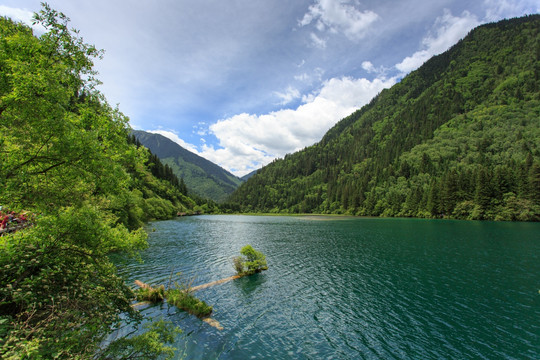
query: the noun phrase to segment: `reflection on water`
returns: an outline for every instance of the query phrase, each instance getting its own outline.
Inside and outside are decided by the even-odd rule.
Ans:
[[[353,219],[308,217],[202,216],[152,223],[157,232],[150,233],[150,248],[143,253],[144,263],[117,258],[121,273],[131,282],[136,279],[153,284],[167,283],[171,271],[181,271],[186,278],[195,277],[194,286],[234,275],[232,260],[247,243],[266,254],[269,271],[197,291],[197,296],[215,307],[213,316],[225,329],[220,331],[167,304],[147,307],[142,311],[153,318],[164,317],[184,329],[184,333],[178,337],[176,345],[188,359],[323,359],[437,358],[539,359],[540,279],[540,225],[535,224],[414,220],[408,219]]]

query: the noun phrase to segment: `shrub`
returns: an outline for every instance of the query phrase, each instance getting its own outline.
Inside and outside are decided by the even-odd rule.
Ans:
[[[240,252],[244,257],[234,257],[233,262],[235,269],[239,275],[249,275],[263,271],[268,269],[266,260],[265,255],[260,252],[256,250],[250,245],[247,245],[242,248]]]
[[[235,269],[238,274],[240,274],[244,272],[244,267],[242,259],[240,256],[238,256],[233,258],[233,264]]]

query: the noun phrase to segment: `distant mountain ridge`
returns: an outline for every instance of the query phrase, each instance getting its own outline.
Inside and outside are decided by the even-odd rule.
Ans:
[[[175,174],[183,179],[189,190],[202,197],[208,198],[218,202],[224,201],[242,182],[242,180],[226,170],[208,160],[203,158],[196,154],[192,153],[173,141],[162,135],[138,130],[133,130],[133,134],[139,141],[143,145],[159,157],[163,163],[169,165]]]
[[[316,144],[263,167],[231,196],[230,202],[243,211],[299,213],[340,213],[371,216],[540,221],[540,14],[478,26],[448,51],[429,60],[389,89],[384,90],[367,105],[339,122]]]
[[[241,180],[245,182],[246,181],[254,175],[256,174],[259,169],[255,170],[253,170],[253,171],[241,177]]]

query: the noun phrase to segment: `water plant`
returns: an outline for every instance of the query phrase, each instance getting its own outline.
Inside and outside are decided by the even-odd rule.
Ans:
[[[146,301],[154,303],[161,302],[165,299],[166,294],[165,293],[165,288],[162,284],[161,286],[155,288],[151,287],[142,287],[136,291],[136,297],[138,301]]]
[[[201,300],[192,295],[189,291],[178,289],[169,289],[166,293],[167,302],[187,312],[200,318],[208,316],[213,312],[213,308]]]
[[[170,288],[170,284],[172,279],[172,273],[166,290],[164,285],[153,287],[138,281],[135,283],[141,287],[135,292],[138,301],[147,301],[153,303],[161,302],[166,299],[168,303],[177,307],[187,312],[200,318],[208,316],[212,313],[213,308],[192,294],[192,285],[193,279],[186,281],[182,280],[180,272],[176,274],[179,278],[179,280],[174,282],[174,287]]]

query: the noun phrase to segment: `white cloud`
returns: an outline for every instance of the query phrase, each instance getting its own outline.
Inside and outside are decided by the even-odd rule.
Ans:
[[[42,34],[45,32],[45,28],[40,25],[32,25],[34,13],[25,9],[15,8],[9,7],[4,5],[0,5],[0,15],[10,18],[15,21],[21,22],[33,28],[37,33]]]
[[[29,11],[25,9],[13,8],[7,6],[1,5],[0,6],[0,14],[4,16],[6,16],[12,19],[13,20],[22,22],[25,24],[30,25],[32,24],[33,12]]]
[[[285,105],[290,103],[295,100],[300,98],[301,97],[300,93],[297,89],[290,86],[285,90],[287,91],[283,92],[274,92],[274,94],[282,100],[279,103],[279,105]]]
[[[299,22],[299,26],[306,26],[314,22],[317,29],[322,32],[326,30],[335,33],[340,32],[352,40],[358,40],[362,38],[366,35],[369,28],[379,17],[375,12],[369,10],[363,11],[358,10],[354,4],[359,4],[355,1],[353,5],[350,0],[316,0],[315,4],[310,6],[309,10]]]
[[[443,16],[437,18],[434,27],[434,33],[427,36],[423,39],[422,44],[425,49],[417,51],[411,56],[406,58],[400,63],[395,66],[398,70],[405,74],[421,66],[426,61],[433,56],[442,53],[448,49],[467,34],[472,29],[480,24],[476,16],[465,10],[460,17],[454,17],[449,10],[445,9]]]
[[[369,61],[363,61],[361,67],[369,73],[375,72],[376,70],[373,64]]]
[[[186,149],[196,154],[200,155],[195,145],[186,142],[178,136],[178,134],[172,131],[162,130],[146,130],[147,132],[152,133],[159,134],[173,141],[181,146]]]
[[[294,79],[298,81],[305,82],[309,81],[310,80],[310,76],[306,73],[305,73],[298,75],[294,76]]]
[[[365,79],[355,79],[347,77],[329,79],[324,84],[320,91],[303,97],[304,103],[295,109],[286,109],[261,115],[256,115],[244,113],[221,120],[210,126],[210,130],[218,139],[220,148],[204,145],[201,155],[238,175],[243,175],[270,162],[275,158],[299,150],[320,140],[326,131],[341,119],[367,103],[378,93],[383,89],[391,86],[395,83],[395,79],[376,79],[372,81]]]
[[[313,84],[315,82],[321,83],[322,81],[322,76],[323,76],[325,72],[322,68],[316,67],[310,74],[306,73],[303,73],[299,75],[294,76],[294,79],[297,81],[309,84]]]
[[[521,16],[528,14],[540,13],[540,3],[536,0],[514,0],[510,1],[506,0],[484,0],[484,5],[486,9],[485,21],[496,21],[501,19]]]
[[[314,33],[311,33],[310,36],[312,46],[317,48],[324,49],[326,48],[326,40],[319,37]]]
[[[418,68],[425,62],[433,55],[430,51],[426,50],[416,51],[412,56],[406,58],[400,63],[395,66],[400,71],[404,73],[408,73]]]

